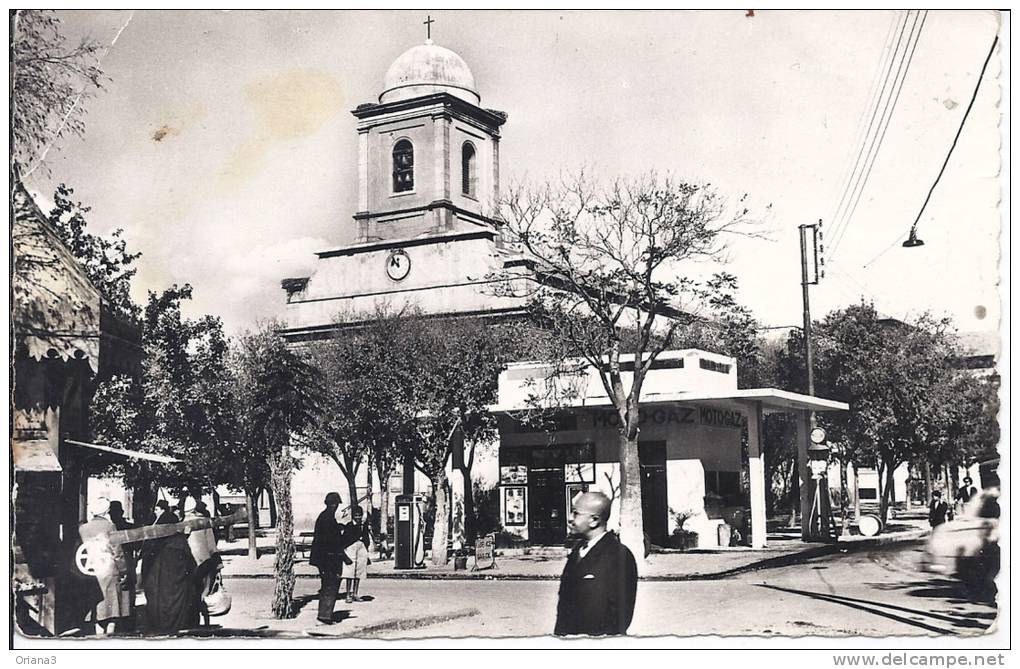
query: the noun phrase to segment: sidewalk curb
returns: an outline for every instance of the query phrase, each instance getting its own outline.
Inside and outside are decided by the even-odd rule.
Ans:
[[[849,541],[818,544],[796,552],[764,559],[734,568],[714,572],[668,575],[639,576],[639,580],[653,582],[717,580],[746,573],[795,565],[816,558],[843,552],[849,552],[868,549],[877,546],[921,540],[931,532],[926,529],[920,529]],[[480,572],[431,572],[414,570],[371,573],[367,577],[373,580],[380,579],[403,580],[490,581],[502,580],[511,581],[559,581],[560,574],[500,574],[497,570]],[[270,573],[254,574],[223,574],[223,579],[271,579],[275,576]],[[318,574],[303,573],[294,575],[300,579],[319,579]]]

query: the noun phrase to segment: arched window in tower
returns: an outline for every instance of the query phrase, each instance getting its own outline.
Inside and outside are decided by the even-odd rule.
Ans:
[[[413,146],[409,140],[403,139],[395,144],[393,150],[393,191],[396,193],[412,191],[414,187],[414,153]]]
[[[470,142],[466,142],[462,148],[462,190],[463,194],[474,197],[476,194],[476,152],[474,147]]]

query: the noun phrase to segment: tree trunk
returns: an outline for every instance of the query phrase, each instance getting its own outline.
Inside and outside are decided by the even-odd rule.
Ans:
[[[789,527],[795,527],[799,526],[797,516],[800,509],[800,474],[799,463],[795,460],[791,469],[790,478],[791,483],[789,487],[790,493],[788,500],[790,507],[790,512]]]
[[[250,525],[256,530],[260,529],[261,525],[260,520],[260,512],[258,504],[262,491],[262,487],[257,487],[252,495],[252,501],[254,516],[250,516]]]
[[[880,500],[880,514],[883,525],[886,524],[889,517],[889,510],[895,499],[894,490],[894,478],[895,468],[892,463],[883,465],[883,470],[880,476],[880,484],[884,478],[884,485],[882,486]]]
[[[250,492],[246,492],[245,498],[246,504],[246,509],[248,517],[248,528],[247,532],[248,538],[248,556],[254,559],[258,559],[255,528],[256,506],[254,499],[254,494]]]
[[[628,439],[622,434],[619,443],[620,455],[620,538],[622,543],[628,547],[639,565],[643,564],[645,556],[641,492],[641,481],[638,446],[637,439]]]
[[[377,534],[377,529],[379,528],[374,527],[374,493],[373,468],[370,462],[366,462],[366,475],[368,492],[366,517],[373,532]]]
[[[851,461],[851,465],[853,466],[854,475],[853,482],[853,494],[854,516],[855,522],[859,523],[861,517],[861,513],[859,489],[859,469],[857,464]]]
[[[379,476],[381,492],[380,503],[380,534],[388,537],[392,543],[393,538],[389,531],[389,496],[389,482],[392,471],[385,471],[382,467],[377,467],[377,472]]]
[[[212,517],[217,517],[222,514],[219,513],[220,505],[220,497],[215,487],[211,487],[211,493],[213,508],[211,513]]]
[[[349,495],[348,515],[352,514],[354,506],[358,505],[358,496],[356,482],[356,473],[352,472],[350,473],[344,472],[345,477],[348,485],[348,497]]]
[[[840,497],[841,519],[841,536],[849,536],[848,493],[847,462],[841,459],[839,460],[840,474]]]
[[[444,466],[432,481],[435,504],[435,511],[433,523],[433,536],[431,548],[433,565],[442,566],[446,564],[448,557],[448,512],[449,501],[447,497],[447,474]]]
[[[272,605],[272,613],[275,619],[286,619],[294,617],[293,594],[295,582],[294,564],[295,550],[293,532],[293,516],[291,500],[291,476],[294,461],[286,451],[282,456],[270,460],[272,483],[278,511],[276,538],[276,552],[274,564],[275,584]]]
[[[132,519],[134,523],[143,524],[149,524],[155,519],[151,519],[157,499],[157,493],[155,485],[152,481],[143,481],[135,485],[133,489],[131,508]]]
[[[269,513],[270,517],[269,526],[272,528],[277,527],[278,521],[278,512],[276,500],[276,493],[271,489],[267,491],[269,507]]]
[[[477,523],[474,506],[473,495],[473,488],[470,473],[470,467],[466,466],[457,467],[462,475],[463,483],[463,522],[465,542],[466,545],[471,545],[475,543],[477,539]]]
[[[926,460],[924,468],[925,490],[925,499],[930,501],[933,491],[931,469],[931,463]]]

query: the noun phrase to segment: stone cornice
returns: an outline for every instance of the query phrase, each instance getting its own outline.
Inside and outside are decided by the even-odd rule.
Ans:
[[[480,229],[464,232],[431,235],[411,238],[388,240],[352,245],[338,249],[316,253],[319,258],[326,258],[355,255],[389,249],[405,248],[474,239],[493,239],[498,235],[495,230]]]
[[[452,200],[438,199],[424,205],[402,209],[390,210],[375,212],[358,212],[353,215],[354,219],[358,221],[382,217],[397,216],[410,213],[430,211],[439,208],[447,209],[462,217],[478,221],[482,223],[498,227],[500,223],[497,219],[466,210],[453,204]]]
[[[497,129],[507,121],[507,114],[501,111],[484,109],[447,93],[437,93],[410,99],[378,104],[366,104],[360,105],[350,113],[363,122],[376,117],[402,112],[415,111],[425,111],[428,107],[439,106],[446,112],[465,119],[477,122],[490,129]],[[429,114],[444,113],[437,110],[430,110]]]

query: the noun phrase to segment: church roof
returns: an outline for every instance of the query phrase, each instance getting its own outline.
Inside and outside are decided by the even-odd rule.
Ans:
[[[466,62],[456,53],[427,40],[424,44],[413,47],[402,54],[392,63],[385,76],[383,93],[379,96],[380,103],[385,103],[414,98],[435,93],[445,92],[476,105],[480,103],[480,96],[476,90],[474,77]]]

